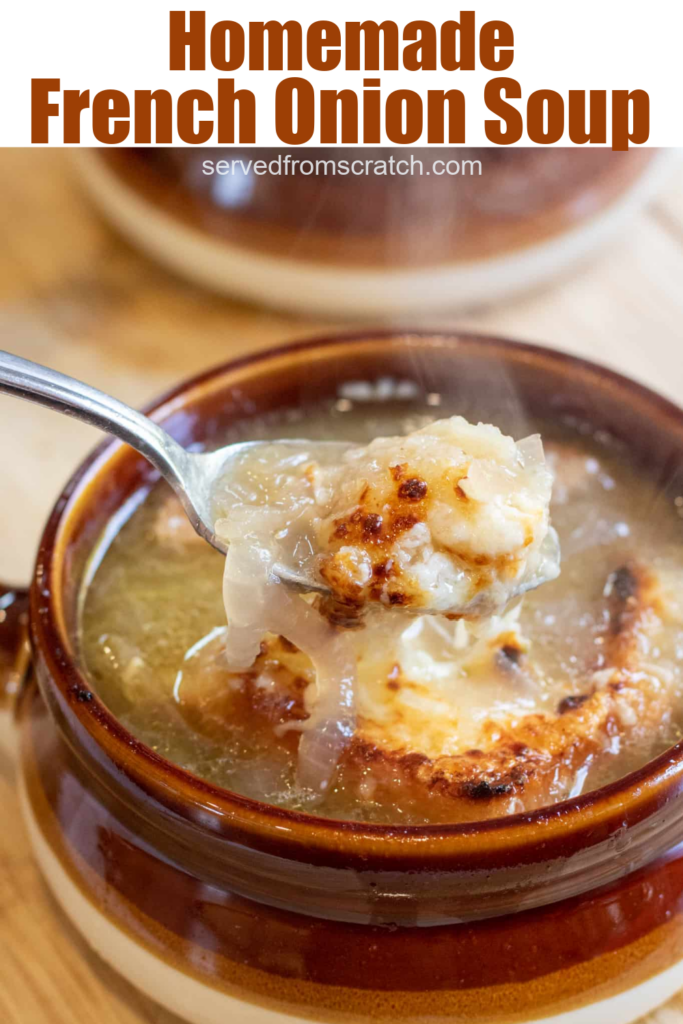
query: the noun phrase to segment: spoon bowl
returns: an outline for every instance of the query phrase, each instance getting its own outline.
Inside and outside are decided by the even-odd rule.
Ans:
[[[175,488],[185,511],[197,533],[222,554],[227,554],[227,544],[215,533],[214,490],[216,481],[229,475],[231,462],[237,461],[245,452],[255,449],[278,446],[311,448],[311,442],[304,439],[284,439],[278,440],[236,442],[210,452],[192,453],[180,449],[186,457],[183,472],[185,484],[181,490]],[[292,588],[306,592],[330,593],[329,589],[324,582],[309,572],[278,562],[273,567],[273,575]],[[315,441],[315,447],[318,454],[322,448],[332,452],[349,450],[349,442],[329,441]]]
[[[226,544],[216,535],[213,499],[216,481],[225,477],[230,463],[249,450],[260,446],[287,445],[310,445],[306,440],[250,441],[233,443],[211,452],[191,452],[184,448],[156,423],[124,403],[89,385],[42,365],[0,350],[0,392],[28,400],[84,421],[117,437],[139,451],[161,474],[175,491],[190,522],[197,533],[224,556],[227,552]],[[311,572],[278,562],[272,568],[273,576],[294,590],[327,594],[331,592],[324,582]],[[549,580],[543,568],[557,556],[556,539],[551,531],[546,545],[545,558],[540,570],[532,578],[524,580],[510,595],[511,601]],[[452,608],[450,612],[463,616],[479,617],[483,612],[479,597],[465,605]],[[315,441],[316,453],[320,455],[321,449],[343,451],[350,447],[347,441]],[[420,607],[420,613],[443,614],[427,607]]]

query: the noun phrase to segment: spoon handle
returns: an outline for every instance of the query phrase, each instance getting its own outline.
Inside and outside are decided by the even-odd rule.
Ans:
[[[183,471],[187,457],[185,450],[161,428],[145,416],[118,400],[89,385],[42,365],[0,350],[0,392],[31,401],[98,427],[128,443],[142,454],[173,484],[182,484]]]

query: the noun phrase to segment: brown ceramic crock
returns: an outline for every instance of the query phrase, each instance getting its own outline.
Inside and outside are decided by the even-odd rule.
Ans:
[[[607,206],[639,177],[657,152],[638,148],[621,153],[606,149],[583,150],[579,148],[399,149],[364,148],[363,160],[420,161],[423,171],[435,164],[438,170],[459,164],[460,173],[377,176],[303,173],[295,165],[286,173],[258,175],[252,170],[255,158],[281,169],[282,149],[230,149],[229,158],[236,161],[235,174],[202,173],[207,157],[214,166],[227,157],[223,149],[122,148],[96,154],[117,176],[156,207],[207,234],[249,250],[335,265],[427,266],[485,258],[520,249],[567,230]],[[350,164],[359,156],[358,150],[313,148],[303,155],[314,165],[344,159]],[[470,174],[462,161],[478,162],[481,172]]]
[[[20,781],[26,818],[40,866],[63,907],[99,954],[150,996],[197,1024],[231,1020],[260,1024],[284,1020],[502,1023],[538,1020],[567,1024],[626,1024],[666,999],[683,984],[683,744],[608,788],[526,815],[459,826],[383,826],[327,820],[268,806],[215,787],[168,763],[125,731],[93,693],[77,661],[78,604],[94,548],[113,515],[156,477],[144,459],[125,445],[108,441],[79,468],[56,504],[42,538],[30,594],[32,669],[28,671],[22,595],[7,592],[0,598],[3,683],[21,739]],[[588,424],[626,442],[629,457],[658,480],[663,501],[683,492],[683,411],[639,385],[587,362],[541,348],[471,335],[409,332],[348,336],[298,344],[230,363],[186,383],[154,406],[150,414],[184,444],[213,442],[238,422],[247,430],[250,417],[335,398],[345,381],[414,380],[425,393],[446,393],[450,407],[468,406],[478,397],[504,426],[521,414]]]
[[[620,229],[627,229],[637,211],[656,190],[671,161],[673,151],[564,148],[521,148],[315,149],[293,154],[283,149],[127,149],[81,150],[74,156],[82,181],[105,216],[135,245],[172,270],[204,286],[254,302],[321,316],[394,318],[489,303],[543,283],[601,247]]]

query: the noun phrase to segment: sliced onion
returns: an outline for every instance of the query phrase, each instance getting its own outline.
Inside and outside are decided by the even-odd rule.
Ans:
[[[230,544],[226,558],[223,592],[228,625],[226,636],[226,651],[229,667],[233,670],[248,668],[258,656],[261,642],[266,633],[281,635],[294,644],[310,658],[316,673],[316,681],[304,695],[309,717],[302,723],[290,723],[288,727],[301,728],[302,734],[299,749],[297,777],[300,788],[321,795],[328,787],[342,752],[352,736],[355,728],[354,689],[356,674],[356,659],[354,649],[345,635],[333,627],[300,596],[291,594],[272,572],[274,559],[259,537],[248,536]]]
[[[517,447],[522,456],[525,467],[536,465],[544,465],[545,461],[545,457],[542,439],[540,434],[537,433],[529,436],[517,442]]]

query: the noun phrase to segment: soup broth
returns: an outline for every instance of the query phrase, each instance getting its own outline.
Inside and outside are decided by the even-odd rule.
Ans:
[[[562,550],[562,573],[473,636],[464,623],[412,615],[381,628],[352,631],[358,658],[358,733],[326,793],[314,801],[296,783],[297,726],[306,715],[301,696],[311,677],[305,657],[281,638],[267,637],[252,671],[229,673],[221,660],[226,626],[222,592],[223,557],[194,535],[167,484],[158,483],[145,495],[111,542],[98,551],[82,601],[80,653],[94,690],[132,734],[163,756],[212,783],[270,803],[338,818],[411,824],[471,820],[529,809],[607,784],[650,759],[678,739],[683,678],[683,601],[677,597],[683,577],[683,498],[666,497],[612,440],[575,424],[542,424],[526,418],[507,427],[517,438],[539,430],[556,477],[551,512]],[[331,408],[310,409],[242,424],[241,436],[330,438],[365,443],[377,436],[405,433],[463,409],[450,409],[439,399],[378,401],[372,392],[340,400]]]

